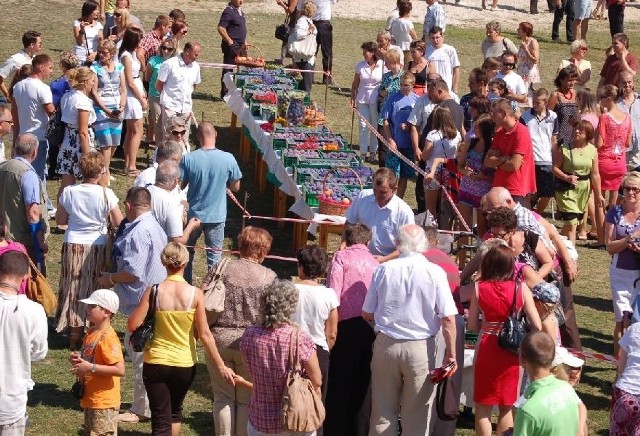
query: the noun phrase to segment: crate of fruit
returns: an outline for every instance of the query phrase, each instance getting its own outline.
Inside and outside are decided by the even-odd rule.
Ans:
[[[293,148],[290,148],[283,150],[283,162],[285,166],[291,166],[295,165],[299,162],[304,159],[318,159],[320,156],[318,151],[314,150],[308,150]]]
[[[323,189],[322,194],[318,196],[319,210],[320,214],[344,216],[348,208],[353,200],[364,187],[357,172],[352,170],[349,166],[333,168],[325,174],[323,181]],[[343,185],[336,185],[332,188],[327,186],[328,180],[332,175],[336,174],[338,169],[345,171],[352,171],[359,183],[357,188],[348,187]]]

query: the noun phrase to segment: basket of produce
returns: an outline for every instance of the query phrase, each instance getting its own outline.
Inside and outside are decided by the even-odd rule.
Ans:
[[[261,50],[257,47],[253,45],[246,45],[247,51],[246,56],[236,56],[235,61],[236,65],[240,66],[251,67],[264,67],[265,63],[264,55]],[[249,51],[249,47],[254,48],[259,52],[259,56],[250,56]]]
[[[337,170],[349,171],[353,173],[358,181],[360,186],[360,190],[364,188],[358,173],[349,167],[335,167],[326,173],[323,180],[322,193],[318,196],[319,208],[319,213],[329,215],[344,216],[352,201],[354,196],[360,191],[358,189],[350,189],[342,185],[337,185],[333,188],[327,188],[327,179],[333,174],[337,174]]]

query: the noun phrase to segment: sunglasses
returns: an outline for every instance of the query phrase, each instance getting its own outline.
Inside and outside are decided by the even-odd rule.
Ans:
[[[116,13],[115,12],[114,17],[121,17],[122,14],[120,13]]]
[[[172,47],[162,46],[161,45],[160,49],[166,51],[171,51],[173,48]]]
[[[0,124],[5,123],[9,124],[10,125],[14,125],[14,122],[11,120],[0,120]]]
[[[181,32],[182,35],[187,35],[188,33],[188,31],[186,30],[184,30],[182,31]]]
[[[509,63],[503,62],[502,65],[506,67],[513,68],[515,67],[515,63]]]
[[[187,130],[173,130],[170,132],[174,135],[179,136],[185,135],[186,131]]]
[[[625,192],[628,192],[636,194],[640,193],[640,187],[625,186],[623,189]]]

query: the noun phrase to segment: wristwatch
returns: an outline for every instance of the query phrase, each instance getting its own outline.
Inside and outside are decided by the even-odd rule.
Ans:
[[[96,364],[94,363],[92,364],[91,373],[95,373],[96,371]]]

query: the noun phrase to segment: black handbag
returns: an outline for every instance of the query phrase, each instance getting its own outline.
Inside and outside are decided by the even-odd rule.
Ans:
[[[286,16],[284,23],[280,24],[276,26],[274,34],[275,38],[284,42],[288,42],[288,39],[290,34],[289,15]]]
[[[71,392],[74,398],[78,400],[81,400],[84,394],[84,382],[79,380],[75,380],[77,381],[72,385],[71,390]]]
[[[149,306],[148,311],[142,324],[131,334],[129,342],[135,352],[143,352],[147,343],[151,340],[153,336],[155,316],[157,291],[159,285],[155,284],[152,288],[149,297]]]
[[[522,310],[517,310],[517,298],[518,290],[521,286],[522,272],[521,270],[516,277],[514,289],[514,296],[510,314],[503,323],[503,325],[498,335],[498,342],[499,346],[518,355],[518,353],[520,344],[528,332],[528,327],[524,313]]]

